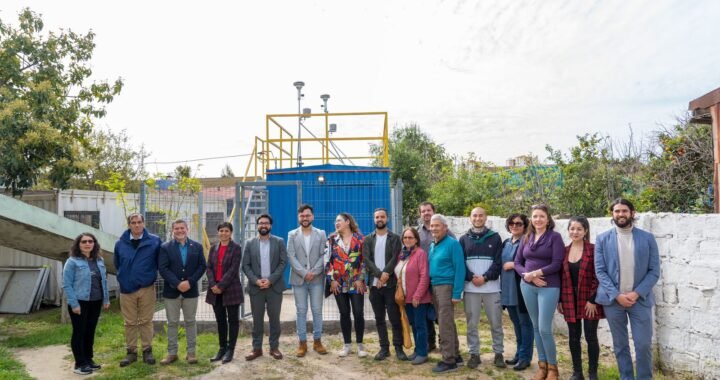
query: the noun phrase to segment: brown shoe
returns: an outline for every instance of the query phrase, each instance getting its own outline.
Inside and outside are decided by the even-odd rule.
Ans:
[[[533,380],[545,380],[548,374],[548,366],[547,362],[543,361],[538,361],[538,370],[535,375],[534,374]]]
[[[186,359],[189,364],[196,364],[198,361],[195,353],[187,353]]]
[[[328,353],[327,349],[322,345],[321,339],[316,339],[318,340],[314,340],[313,345],[313,350],[319,354],[324,355]]]
[[[178,360],[178,356],[169,354],[163,359],[160,362],[161,365],[167,365],[172,363]]]
[[[547,375],[546,380],[558,380],[559,378],[559,373],[557,365],[549,364],[548,363],[547,370]]]
[[[283,356],[281,352],[280,352],[278,348],[274,348],[270,350],[270,354],[274,359],[279,360],[283,358]]]
[[[306,341],[300,341],[299,344],[298,348],[296,352],[296,357],[304,357],[306,354],[308,349]]]
[[[262,349],[257,349],[252,351],[251,352],[251,353],[245,356],[245,360],[247,361],[251,361],[254,360],[263,355],[263,353]]]

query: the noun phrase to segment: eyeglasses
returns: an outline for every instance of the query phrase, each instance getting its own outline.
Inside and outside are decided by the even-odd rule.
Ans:
[[[509,225],[507,226],[514,227],[523,227],[526,225],[522,222],[512,222],[507,224]]]
[[[415,239],[415,237],[413,236],[403,236],[402,239]]]
[[[94,244],[94,240],[81,240],[80,243],[83,244]]]

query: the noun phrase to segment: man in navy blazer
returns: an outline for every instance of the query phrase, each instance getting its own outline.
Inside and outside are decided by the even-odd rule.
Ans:
[[[172,223],[173,239],[161,245],[158,257],[159,272],[165,282],[163,289],[168,325],[168,355],[160,363],[166,365],[178,360],[178,328],[181,309],[184,316],[187,344],[187,361],[191,364],[197,363],[196,350],[196,338],[197,332],[195,316],[196,316],[199,292],[198,282],[206,271],[206,261],[201,244],[188,238],[188,227],[186,221],[179,219]]]
[[[629,344],[627,322],[629,318],[633,338],[636,357],[637,379],[652,379],[652,352],[651,345],[653,330],[653,319],[652,308],[655,302],[653,288],[659,279],[660,271],[659,251],[655,238],[651,233],[634,227],[635,208],[630,201],[621,198],[614,201],[610,207],[614,228],[597,236],[595,248],[595,269],[599,284],[596,298],[596,302],[603,305],[612,336],[614,349],[619,371],[623,380],[636,379]]]
[[[258,235],[245,243],[242,259],[242,269],[248,280],[247,291],[250,297],[251,309],[253,320],[252,343],[252,352],[244,357],[248,362],[263,355],[262,348],[262,343],[264,332],[264,316],[267,309],[270,331],[269,339],[271,356],[276,359],[282,359],[283,356],[279,350],[279,339],[281,331],[280,318],[282,299],[282,294],[286,287],[284,279],[284,271],[288,260],[286,246],[283,239],[270,234],[272,227],[272,219],[270,215],[262,214],[256,219]]]

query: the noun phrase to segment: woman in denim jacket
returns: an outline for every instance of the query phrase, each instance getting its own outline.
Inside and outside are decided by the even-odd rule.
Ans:
[[[106,267],[102,258],[99,254],[100,247],[95,236],[89,233],[82,233],[76,238],[70,251],[70,256],[64,265],[63,274],[63,288],[66,296],[73,329],[71,345],[75,361],[74,373],[84,375],[90,374],[94,371],[102,367],[93,361],[93,348],[95,331],[102,307],[109,309],[109,297],[107,283]]]

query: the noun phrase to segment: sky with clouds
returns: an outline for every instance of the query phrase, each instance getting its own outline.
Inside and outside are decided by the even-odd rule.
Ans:
[[[564,149],[573,145],[578,134],[600,132],[619,139],[628,137],[629,125],[641,136],[670,123],[687,109],[688,102],[720,86],[720,49],[716,48],[720,27],[720,1],[564,1],[548,0],[500,1],[296,1],[232,2],[135,1],[113,2],[92,1],[6,0],[0,7],[0,18],[15,23],[17,13],[24,5],[43,15],[47,30],[69,28],[77,32],[95,31],[97,45],[92,62],[95,79],[123,78],[126,84],[120,96],[108,107],[108,115],[97,124],[113,130],[126,129],[136,145],[143,144],[151,153],[148,170],[168,173],[176,164],[158,165],[151,163],[250,153],[256,135],[264,136],[265,114],[297,112],[296,90],[291,84],[299,79],[306,82],[304,106],[321,113],[319,95],[330,93],[330,112],[388,111],[390,126],[416,123],[450,152],[459,155],[473,152],[482,159],[503,165],[506,159],[531,152],[545,158],[545,144]],[[382,120],[366,118],[355,120],[338,120],[339,135],[379,134]],[[227,162],[239,176],[245,171],[246,157],[203,161],[199,169],[200,176],[217,176]],[[340,146],[347,154],[367,154],[366,142]],[[308,120],[308,126],[316,133],[323,131],[320,120]],[[287,120],[287,128],[297,131],[296,121]]]

